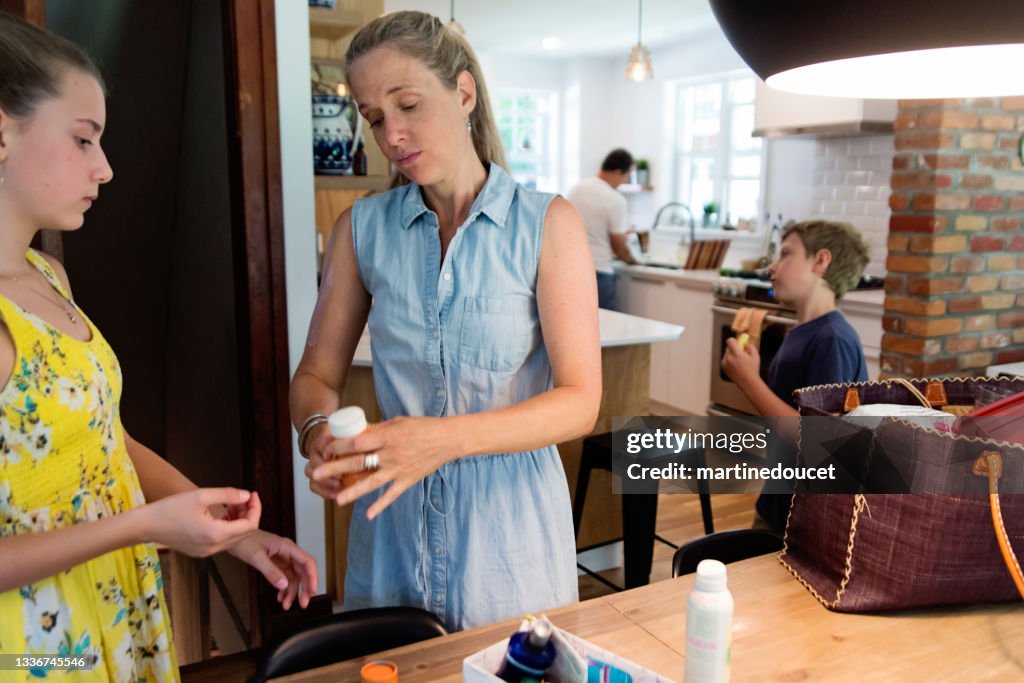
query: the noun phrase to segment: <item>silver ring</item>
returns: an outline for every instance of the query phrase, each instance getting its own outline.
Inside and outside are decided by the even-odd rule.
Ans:
[[[365,455],[364,454],[363,469],[365,471],[374,471],[378,470],[380,465],[379,456],[375,453],[370,453]]]

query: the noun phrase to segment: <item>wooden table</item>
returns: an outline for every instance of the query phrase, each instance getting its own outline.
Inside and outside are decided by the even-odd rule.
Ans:
[[[881,615],[838,614],[824,609],[771,554],[729,565],[729,584],[736,603],[733,631],[732,681],[1024,681],[1024,606],[1020,603],[969,608],[942,608]],[[691,575],[549,611],[548,615],[556,625],[672,679],[682,682],[686,599],[695,579]],[[362,663],[381,658],[397,662],[401,683],[461,681],[462,659],[508,636],[517,627],[517,620],[480,628],[279,679],[291,682],[357,681]]]

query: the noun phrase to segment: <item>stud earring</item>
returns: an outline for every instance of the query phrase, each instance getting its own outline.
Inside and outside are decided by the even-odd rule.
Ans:
[[[467,118],[466,125],[467,132],[472,132],[472,127],[471,120]]]

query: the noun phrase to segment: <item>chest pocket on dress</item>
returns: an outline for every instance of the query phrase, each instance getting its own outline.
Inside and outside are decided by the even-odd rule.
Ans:
[[[505,298],[473,297],[466,299],[460,336],[459,353],[460,362],[492,371],[505,372],[515,370],[524,362],[532,347],[535,327],[532,298],[520,297]]]

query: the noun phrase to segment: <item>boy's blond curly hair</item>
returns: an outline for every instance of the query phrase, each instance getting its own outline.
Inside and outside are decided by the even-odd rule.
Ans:
[[[858,230],[848,223],[820,220],[798,222],[785,229],[782,239],[795,234],[803,244],[808,256],[811,257],[822,249],[826,249],[832,254],[832,260],[823,277],[826,283],[835,294],[837,300],[842,298],[845,293],[856,286],[864,269],[870,260],[867,245]]]

